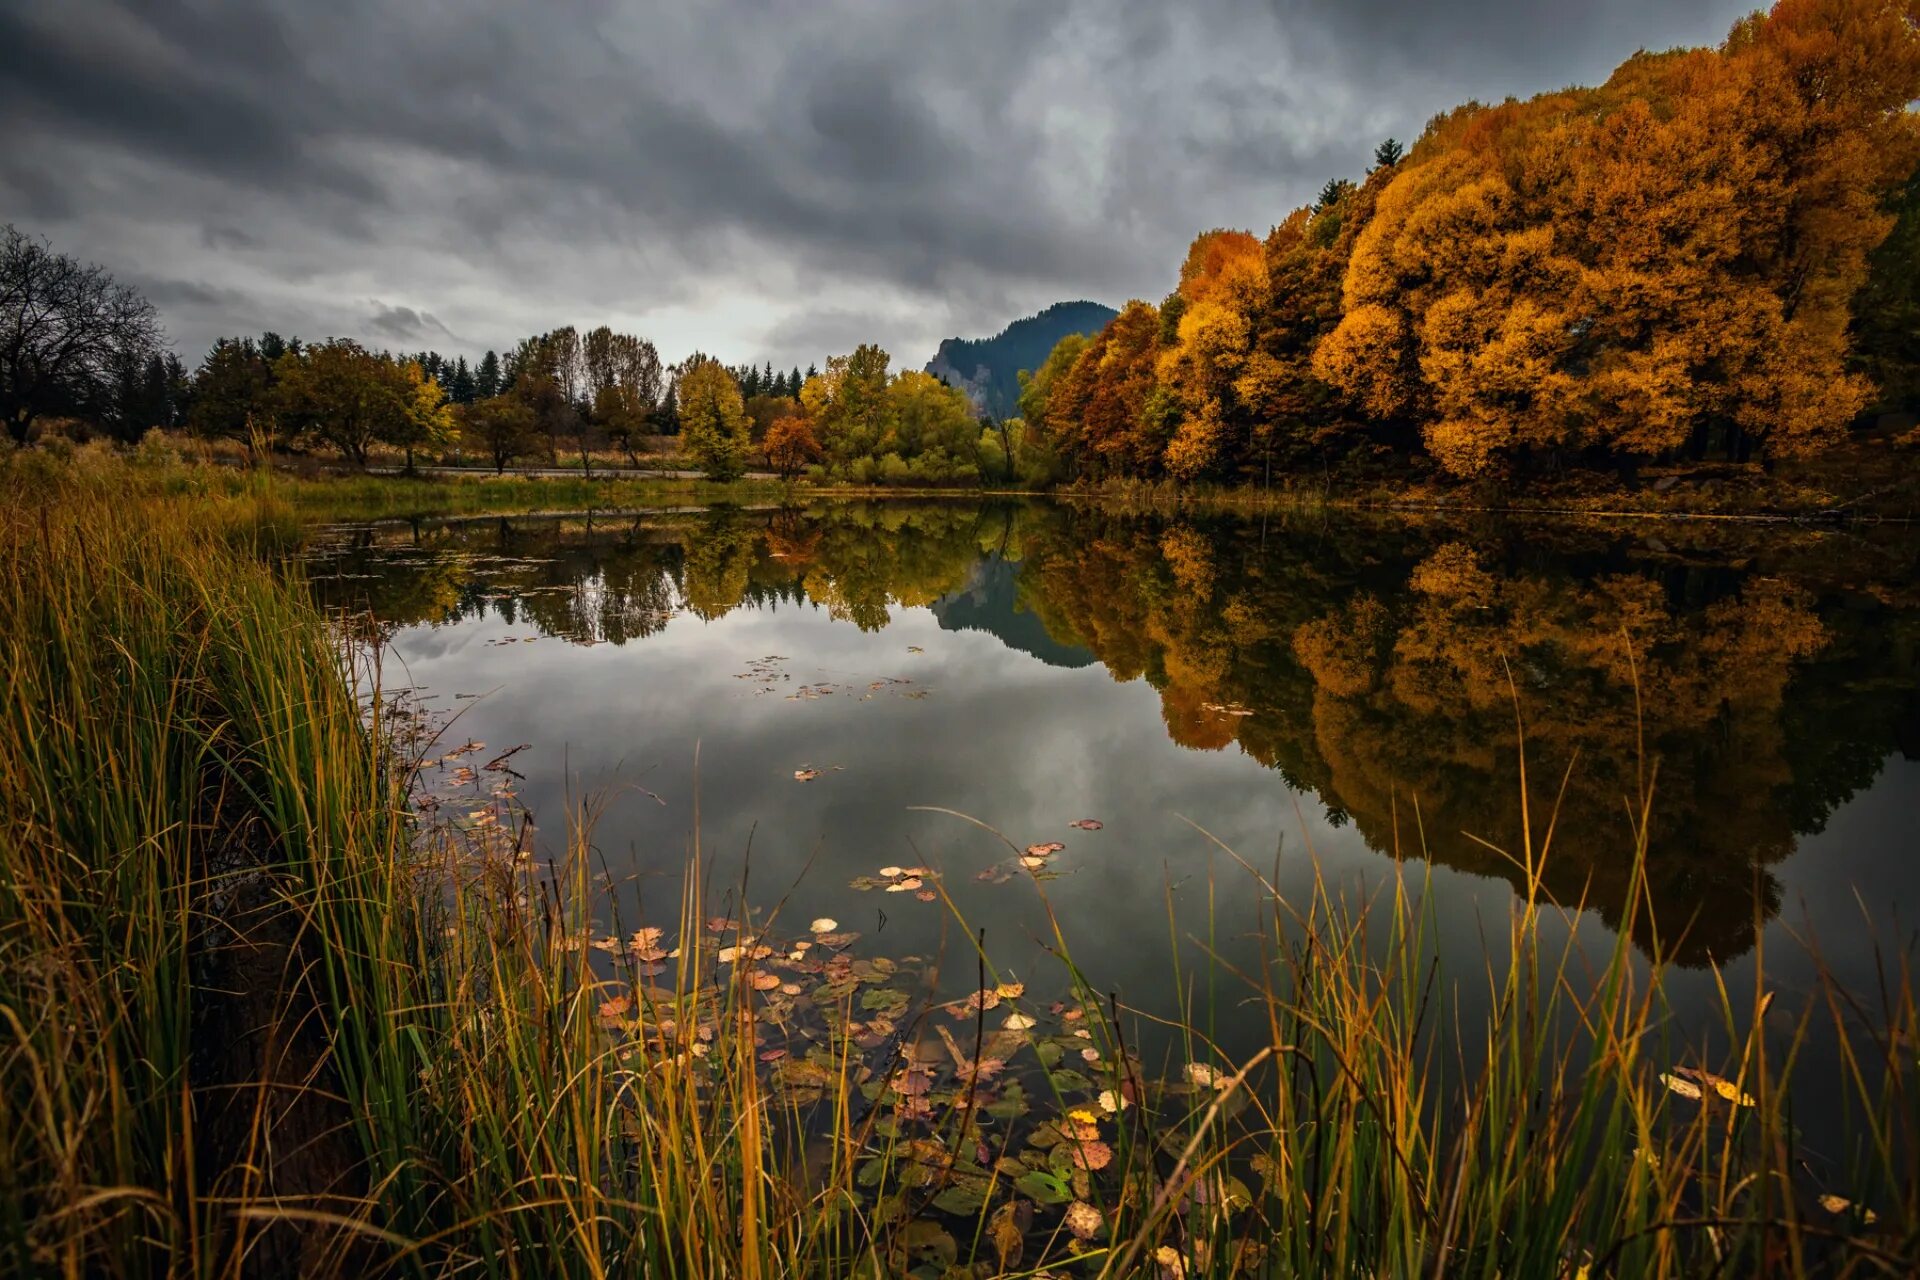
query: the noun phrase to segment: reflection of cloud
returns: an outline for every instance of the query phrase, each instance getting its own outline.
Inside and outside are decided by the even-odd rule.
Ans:
[[[927,609],[897,609],[887,629],[866,634],[817,610],[738,610],[710,623],[684,615],[644,642],[584,649],[555,640],[489,649],[478,640],[516,630],[495,622],[401,633],[394,645],[416,678],[443,693],[499,688],[467,710],[459,731],[490,742],[535,742],[524,793],[551,845],[561,836],[568,768],[577,793],[631,779],[669,802],[617,794],[595,839],[610,859],[631,858],[633,871],[675,874],[692,845],[692,798],[699,789],[701,846],[716,863],[715,884],[737,878],[750,841],[755,901],[778,899],[816,858],[788,909],[799,917],[830,913],[870,931],[884,909],[888,951],[932,949],[957,926],[936,906],[853,894],[844,883],[885,863],[930,859],[948,870],[948,886],[966,914],[1020,970],[1041,965],[1033,944],[1046,928],[1030,881],[986,887],[971,877],[1007,852],[978,828],[908,806],[934,805],[977,816],[1018,843],[1059,838],[1070,846],[1060,863],[1069,872],[1046,887],[1090,971],[1133,990],[1162,982],[1160,966],[1140,970],[1143,954],[1164,955],[1166,878],[1175,880],[1183,927],[1202,932],[1208,843],[1176,816],[1188,813],[1258,864],[1267,864],[1282,830],[1290,851],[1301,847],[1292,795],[1274,773],[1236,751],[1199,756],[1168,741],[1159,726],[1158,694],[1144,682],[1116,685],[1101,668],[1053,669],[979,632],[943,632]],[[734,674],[770,654],[784,655],[785,687],[826,680],[858,689],[883,676],[911,679],[924,700],[877,693],[789,702],[782,693],[756,696]],[[1310,836],[1325,857],[1378,875],[1382,866],[1351,834],[1309,818]],[[1221,927],[1242,934],[1255,923],[1245,872],[1215,857],[1222,885],[1234,887]],[[1108,824],[1100,833],[1073,833],[1065,824],[1090,815]],[[806,764],[831,770],[815,783],[794,783],[792,770]],[[475,641],[450,648],[448,631],[472,631]]]

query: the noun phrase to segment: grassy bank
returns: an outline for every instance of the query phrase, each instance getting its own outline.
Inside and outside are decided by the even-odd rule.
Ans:
[[[408,1274],[730,1276],[1608,1276],[1909,1274],[1920,1257],[1920,997],[1898,954],[1877,993],[1728,991],[1712,1057],[1671,1032],[1658,983],[1624,943],[1589,967],[1536,889],[1553,844],[1547,814],[1513,855],[1535,888],[1490,926],[1485,969],[1443,974],[1419,882],[1370,902],[1270,900],[1259,971],[1195,975],[1218,998],[1177,1009],[1128,1009],[1071,963],[1075,935],[1098,922],[1053,919],[1060,973],[1016,983],[980,955],[887,957],[833,922],[782,919],[775,889],[709,901],[696,859],[680,896],[629,920],[604,890],[589,805],[535,833],[515,803],[510,767],[380,697],[302,588],[263,557],[303,499],[241,476],[230,489],[107,465],[70,469],[13,461],[0,476],[0,619],[8,697],[0,718],[0,1272],[56,1275]],[[1836,1044],[1855,1128],[1809,1149],[1790,1111],[1801,1045]],[[1230,1061],[1205,1031],[1228,1017],[1266,1028],[1264,1049]],[[939,868],[901,868],[892,884],[941,895]],[[1244,864],[1219,892],[1266,892],[1260,871]],[[1179,1048],[1169,1061],[1141,1052],[1150,1027]],[[1047,856],[1007,844],[1010,877]],[[1636,796],[1642,838],[1638,858],[1658,803]]]

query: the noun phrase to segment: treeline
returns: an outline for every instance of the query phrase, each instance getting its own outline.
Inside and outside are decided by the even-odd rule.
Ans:
[[[810,476],[861,484],[971,484],[1003,474],[1001,438],[977,418],[965,392],[928,373],[912,370],[890,371],[890,354],[876,345],[864,344],[848,355],[831,357],[824,372],[810,371],[795,395],[765,394],[743,397],[737,375],[709,358],[696,356],[684,376],[681,409],[686,452],[710,477],[727,478],[737,474],[749,453],[758,452],[781,477]]]
[[[1095,338],[1066,338],[1022,386],[1026,466],[1065,479],[1132,477],[1243,482],[1360,459],[1408,462],[1458,478],[1681,460],[1771,460],[1828,450],[1871,413],[1920,407],[1920,130],[1908,105],[1920,96],[1920,5],[1911,0],[1786,0],[1737,24],[1721,48],[1635,54],[1599,89],[1571,89],[1493,106],[1471,103],[1435,118],[1410,150],[1386,142],[1362,183],[1336,181],[1261,238],[1243,231],[1212,230],[1194,240],[1173,293],[1158,305],[1133,301]]]
[[[616,447],[634,461],[645,438],[677,435],[683,426],[681,382],[696,369],[713,368],[747,404],[789,400],[805,379],[798,368],[780,375],[769,366],[724,366],[699,352],[677,365],[664,364],[652,341],[603,326],[584,332],[570,326],[525,338],[503,356],[491,349],[475,364],[431,350],[408,353],[362,353],[395,376],[436,387],[446,412],[445,426],[426,436],[404,430],[373,433],[367,440],[402,447],[459,445],[478,452],[498,469],[523,458],[556,459],[575,450],[590,473],[596,451]],[[183,392],[185,404],[174,420],[199,434],[246,439],[262,432],[276,445],[316,440],[339,447],[356,462],[366,455],[318,428],[303,432],[301,414],[287,415],[287,375],[309,363],[313,348],[270,332],[258,338],[219,339]],[[361,368],[373,377],[372,363]]]

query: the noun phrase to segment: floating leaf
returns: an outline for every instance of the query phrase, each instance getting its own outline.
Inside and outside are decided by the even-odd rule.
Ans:
[[[1033,1170],[1016,1179],[1014,1185],[1023,1194],[1040,1203],[1049,1205],[1065,1203],[1073,1198],[1069,1184],[1064,1178],[1044,1170]]]
[[[1675,1073],[1689,1078],[1700,1085],[1711,1089],[1721,1098],[1737,1106],[1755,1106],[1755,1099],[1738,1087],[1735,1083],[1713,1073],[1701,1069],[1677,1067]]]
[[[1097,1101],[1101,1110],[1108,1114],[1117,1114],[1131,1104],[1123,1094],[1119,1094],[1112,1090],[1102,1090],[1098,1096]]]
[[[1682,1097],[1697,1101],[1701,1099],[1703,1095],[1699,1086],[1688,1080],[1666,1073],[1661,1073],[1658,1078],[1668,1089]]]
[[[1189,1083],[1199,1086],[1220,1089],[1226,1086],[1227,1081],[1217,1070],[1209,1065],[1197,1062],[1189,1062],[1184,1069],[1185,1076]]]
[[[986,1202],[987,1185],[982,1179],[970,1178],[952,1184],[933,1199],[934,1206],[944,1212],[958,1216],[969,1217],[977,1214]]]
[[[1063,843],[1056,841],[1028,845],[1026,853],[1031,856],[1044,858],[1063,851],[1066,847]]]
[[[624,1017],[632,1007],[632,1000],[626,996],[617,996],[601,1004],[598,1011],[599,1015],[602,1019],[610,1020]]]
[[[816,934],[831,934],[840,926],[836,920],[826,917],[821,917],[813,921],[808,928],[810,932]]]
[[[1154,1260],[1159,1270],[1160,1280],[1185,1280],[1185,1268],[1183,1260],[1177,1251],[1168,1246],[1159,1246],[1154,1252]]]
[[[887,866],[879,869],[878,875],[884,878],[891,879],[902,877],[905,873],[905,869],[898,866]]]
[[[794,771],[794,777],[796,781],[809,782],[817,779],[820,775],[820,771],[813,768],[803,768]]]
[[[1111,1148],[1101,1141],[1076,1141],[1061,1144],[1074,1166],[1092,1172],[1097,1172],[1111,1163],[1113,1156]]]
[[[774,990],[782,984],[780,978],[773,974],[763,971],[755,971],[749,979],[750,984],[755,990],[764,991]]]
[[[1818,1202],[1824,1210],[1836,1215],[1849,1215],[1855,1211],[1856,1206],[1845,1198],[1832,1194],[1824,1194],[1819,1197]],[[1870,1225],[1877,1221],[1877,1216],[1871,1209],[1859,1209],[1861,1222]]]
[[[1076,1200],[1067,1207],[1064,1217],[1064,1223],[1071,1234],[1078,1240],[1089,1240],[1100,1231],[1103,1225],[1103,1218],[1099,1210],[1083,1201]]]
[[[1094,831],[1101,830],[1103,825],[1098,819],[1085,818],[1068,823],[1070,828],[1087,831]]]
[[[1002,1025],[1007,1029],[1014,1031],[1022,1031],[1030,1029],[1037,1024],[1035,1019],[1015,1011],[1007,1016]]]
[[[909,892],[921,889],[923,882],[919,877],[908,877],[886,886],[886,892]]]

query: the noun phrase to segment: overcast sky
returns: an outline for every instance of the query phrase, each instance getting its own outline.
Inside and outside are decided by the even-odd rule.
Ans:
[[[1334,176],[1359,177],[1380,137],[1413,138],[1432,114],[1458,103],[1597,81],[1634,49],[1717,43],[1748,4],[1718,0],[1193,0],[1163,6],[1110,0],[791,0],[0,0],[0,217],[146,288],[190,365],[217,334],[266,330],[474,353],[556,325],[609,323],[651,337],[670,361],[697,347],[729,359],[804,365],[877,338],[901,364],[921,365],[943,335],[985,336],[1057,299],[1161,297],[1193,233],[1220,224],[1263,231]]]

